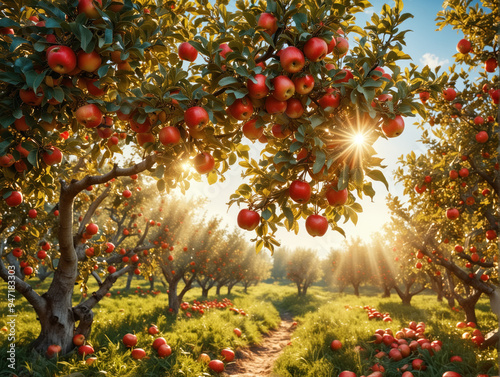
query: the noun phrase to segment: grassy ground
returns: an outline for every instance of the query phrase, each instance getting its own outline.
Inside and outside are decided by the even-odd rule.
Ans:
[[[463,330],[456,330],[455,323],[463,319],[462,314],[453,312],[430,295],[422,295],[414,298],[411,308],[403,307],[396,295],[386,300],[376,296],[379,292],[364,290],[371,297],[336,293],[323,287],[311,287],[306,298],[298,298],[294,286],[286,284],[264,284],[250,288],[248,294],[244,294],[241,287],[235,287],[231,296],[227,296],[236,306],[249,314],[245,317],[228,310],[211,310],[202,316],[196,315],[189,319],[184,313],[176,320],[167,312],[167,294],[152,295],[145,292],[150,287],[145,281],[135,282],[130,293],[123,294],[125,280],[118,282],[112,297],[104,299],[95,309],[95,322],[89,342],[96,351],[97,360],[91,365],[85,364],[84,358],[75,354],[60,359],[47,360],[26,352],[25,346],[38,335],[39,326],[35,316],[24,299],[17,299],[17,366],[33,376],[65,376],[72,373],[80,373],[75,376],[197,376],[210,375],[206,364],[196,361],[201,352],[206,352],[213,358],[220,358],[220,349],[227,347],[234,349],[261,342],[261,335],[279,324],[279,313],[290,312],[299,323],[290,346],[285,349],[275,366],[276,376],[337,376],[341,370],[351,370],[359,374],[371,374],[370,368],[376,360],[386,368],[385,377],[402,376],[401,368],[416,355],[397,363],[391,362],[386,358],[378,360],[373,357],[376,349],[387,351],[388,347],[371,342],[375,329],[389,327],[395,332],[412,320],[426,323],[426,334],[431,340],[440,339],[443,343],[443,350],[432,358],[424,351],[419,353],[430,365],[426,372],[415,373],[415,376],[440,377],[445,370],[454,370],[462,373],[462,377],[475,376],[480,372],[499,375],[493,362],[497,357],[496,351],[479,351],[461,337]],[[151,346],[154,336],[148,334],[147,328],[154,323],[160,330],[159,336],[163,336],[172,348],[172,355],[163,359],[157,357]],[[129,350],[121,342],[123,335],[130,332],[138,336],[138,346],[145,350],[149,357],[139,361],[131,359]],[[369,321],[365,310],[357,306],[369,305],[391,314],[393,322]],[[485,328],[494,328],[496,323],[492,314],[486,312],[488,306],[486,301],[479,304],[478,318]],[[186,301],[199,300],[200,289],[192,289],[186,296]],[[0,359],[0,376],[9,376],[6,358]],[[343,344],[341,350],[334,352],[329,348],[332,339],[339,339]],[[0,354],[6,355],[6,335],[2,332],[0,336]],[[463,364],[450,363],[448,358],[452,355],[462,355]],[[244,332],[239,339],[232,331],[236,326]],[[6,322],[6,311],[4,307],[0,311],[2,320]],[[5,285],[0,285],[0,294],[6,294]],[[46,282],[39,288],[46,288]],[[358,346],[365,350],[360,352]]]

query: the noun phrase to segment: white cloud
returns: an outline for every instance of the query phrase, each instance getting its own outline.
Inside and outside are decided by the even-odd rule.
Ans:
[[[449,59],[439,60],[441,59],[437,56],[431,53],[425,53],[420,60],[420,61],[423,65],[427,65],[432,69],[436,68],[437,66],[441,66],[449,63]]]

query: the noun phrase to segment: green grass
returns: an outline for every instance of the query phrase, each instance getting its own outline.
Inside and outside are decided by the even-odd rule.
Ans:
[[[480,372],[498,375],[496,350],[480,351],[461,338],[463,330],[456,330],[455,323],[463,319],[463,313],[452,312],[444,303],[438,303],[434,295],[418,295],[412,301],[413,307],[404,307],[396,295],[382,299],[379,292],[367,288],[360,291],[370,293],[370,297],[339,293],[320,286],[311,287],[306,297],[298,298],[295,286],[281,283],[265,284],[250,288],[246,295],[241,287],[235,287],[229,297],[237,308],[245,309],[249,316],[243,316],[228,310],[211,310],[204,315],[188,318],[184,313],[176,319],[168,313],[167,296],[164,291],[157,296],[145,293],[149,286],[147,281],[135,281],[129,293],[122,294],[126,279],[118,281],[111,298],[106,298],[94,308],[95,320],[89,342],[95,349],[97,360],[90,366],[85,364],[82,357],[74,354],[55,360],[47,360],[27,352],[25,346],[38,335],[39,327],[36,317],[25,300],[18,297],[16,306],[18,316],[17,367],[25,371],[18,376],[64,376],[74,373],[84,376],[197,376],[210,375],[206,365],[196,361],[201,352],[206,352],[213,358],[219,358],[221,348],[230,347],[235,350],[262,341],[262,334],[279,325],[279,314],[291,313],[299,324],[293,336],[291,345],[285,349],[275,365],[274,373],[279,376],[336,377],[341,370],[349,370],[368,375],[377,349],[388,350],[384,345],[373,345],[372,336],[376,329],[389,327],[395,332],[412,320],[426,322],[426,334],[431,340],[440,339],[443,343],[442,351],[431,358],[425,351],[420,354],[430,366],[426,372],[415,373],[415,377],[441,377],[445,369],[461,372],[463,377],[474,377]],[[172,349],[172,355],[164,359],[157,358],[151,346],[154,337],[146,332],[150,324],[156,324]],[[144,348],[149,358],[138,361],[131,359],[129,351],[120,340],[128,331],[138,335],[138,347]],[[478,318],[486,330],[496,327],[496,318],[488,311],[489,303],[483,298],[478,305]],[[368,305],[391,314],[393,322],[369,321],[365,311],[358,306]],[[385,377],[401,376],[399,369],[416,355],[397,363],[384,359],[379,362],[386,368]],[[185,301],[201,300],[199,287],[186,294]],[[333,339],[339,339],[344,344],[341,350],[332,353],[329,346]],[[4,356],[0,360],[0,376],[9,376],[6,360]],[[449,363],[449,357],[454,354],[463,356],[463,364]],[[6,354],[6,334],[0,333],[1,354]],[[240,339],[232,333],[236,326],[244,332]],[[48,287],[48,281],[40,285],[41,292]],[[6,294],[5,285],[0,285],[0,294]],[[2,319],[7,319],[5,308],[1,308]],[[75,303],[81,299],[75,295]]]

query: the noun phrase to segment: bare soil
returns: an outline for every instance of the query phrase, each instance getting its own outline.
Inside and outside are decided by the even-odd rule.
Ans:
[[[283,313],[281,316],[282,320],[278,328],[265,335],[261,344],[257,345],[236,352],[236,362],[228,365],[226,368],[226,376],[249,377],[261,377],[270,376],[274,363],[281,353],[291,340],[291,335],[294,329],[293,323],[293,319],[290,313]]]

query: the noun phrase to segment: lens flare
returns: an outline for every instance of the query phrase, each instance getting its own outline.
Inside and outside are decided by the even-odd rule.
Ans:
[[[360,146],[366,142],[365,135],[361,133],[358,133],[354,135],[353,139],[353,143],[356,145]]]

